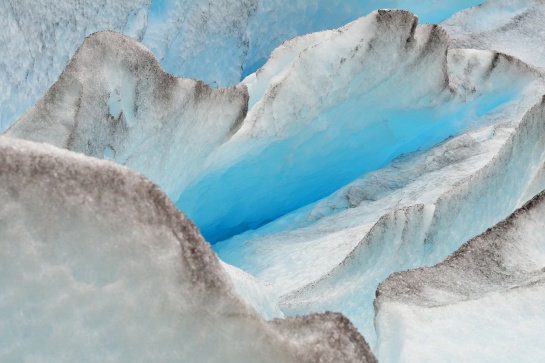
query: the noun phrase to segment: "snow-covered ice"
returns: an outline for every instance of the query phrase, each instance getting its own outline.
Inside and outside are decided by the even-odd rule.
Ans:
[[[4,130],[19,118],[56,80],[85,37],[97,31],[106,30],[121,32],[141,41],[152,50],[166,71],[179,76],[200,79],[212,85],[227,86],[237,84],[241,78],[253,72],[263,64],[272,50],[290,38],[312,32],[339,27],[378,8],[403,8],[417,13],[422,21],[438,23],[459,10],[483,2],[483,0],[428,1],[424,0],[295,0],[262,1],[258,0],[86,0],[80,1],[36,0],[5,0],[0,3],[0,17],[3,25],[0,37],[0,83],[4,87],[0,97],[0,131]]]
[[[238,86],[222,89],[213,89],[201,81],[173,77],[163,71],[151,52],[139,43],[128,37],[112,32],[99,32],[88,37],[51,89],[20,119],[6,133],[10,136],[48,143],[92,156],[113,160],[143,173],[162,188],[175,201],[185,186],[201,173],[202,164],[210,153],[229,138],[239,126],[246,113],[248,94],[245,86]]]
[[[440,24],[449,34],[452,46],[460,48],[486,49],[505,53],[516,57],[531,65],[538,67],[545,67],[545,49],[543,45],[545,34],[543,23],[545,16],[545,3],[540,0],[489,0],[483,4],[460,12]]]
[[[92,361],[163,362],[183,361],[208,362],[334,362],[345,361],[376,362],[365,341],[348,320],[339,314],[328,313],[266,322],[236,294],[231,281],[219,260],[191,222],[183,215],[159,188],[140,175],[122,166],[58,149],[52,146],[0,136],[0,285],[0,360],[7,362],[28,361],[74,362],[83,359]],[[256,283],[240,274],[238,278],[245,281],[247,294],[262,290]]]
[[[545,325],[545,319],[542,313],[545,306],[545,194],[541,193],[508,218],[462,246],[458,251],[436,266],[394,274],[378,287],[376,305],[377,314],[375,322],[379,336],[378,357],[381,361],[395,362],[450,361],[466,361],[468,357],[477,362],[492,361],[497,362],[530,361],[541,361],[545,356],[545,348],[543,344],[542,329]]]
[[[0,336],[0,354],[25,355],[21,347],[28,342],[38,357],[57,357],[45,347],[66,339],[75,343],[66,356],[104,344],[102,360],[117,359],[121,345],[135,343],[135,360],[170,360],[175,354],[195,360],[374,361],[361,332],[382,361],[505,360],[538,360],[544,356],[539,337],[543,304],[542,273],[545,266],[541,234],[545,180],[545,140],[544,5],[538,0],[438,1],[230,1],[120,1],[110,12],[102,2],[58,6],[75,29],[68,35],[64,20],[44,9],[33,18],[19,4],[2,3],[11,36],[0,36],[0,41],[18,61],[0,61],[0,81],[9,92],[0,97],[0,127],[7,127],[45,91],[45,95],[5,133],[30,142],[0,137],[0,197],[0,243],[8,244],[0,268],[2,282],[24,281],[0,297],[0,313],[19,335]],[[42,326],[53,318],[63,322],[52,334]],[[23,48],[15,47],[16,28],[24,27]],[[406,8],[438,27],[402,10],[374,10],[379,7]],[[28,296],[44,304],[19,305]],[[79,155],[34,142],[44,142],[85,155]],[[125,166],[138,171],[157,184],[164,192]],[[87,24],[89,14],[100,14],[100,21]],[[120,31],[129,36],[108,32],[91,33],[102,28]],[[201,234],[174,206],[178,207],[200,228]],[[150,330],[160,331],[146,342]]]
[[[515,73],[503,74],[501,63],[510,61],[501,55],[488,52],[457,51],[448,59],[447,54],[448,38],[441,28],[431,25],[417,26],[417,19],[410,13],[399,11],[378,11],[336,30],[307,35],[287,42],[273,52],[270,61],[255,74],[245,79],[250,95],[250,109],[238,132],[207,159],[205,175],[182,192],[178,204],[199,226],[208,240],[219,241],[249,229],[254,229],[294,210],[327,196],[367,172],[384,166],[401,154],[427,148],[470,127],[477,127],[490,121],[489,115],[505,104],[518,102],[534,72],[520,62],[513,60]],[[219,203],[221,207],[203,208]],[[527,108],[534,103],[527,100]]]

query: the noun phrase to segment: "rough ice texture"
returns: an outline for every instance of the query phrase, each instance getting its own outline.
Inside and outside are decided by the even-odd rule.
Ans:
[[[503,189],[502,198],[496,198],[476,173],[498,155],[525,112],[544,91],[541,72],[512,57],[489,51],[461,50],[447,51],[448,39],[439,26],[417,26],[416,17],[405,11],[378,11],[337,30],[311,34],[291,40],[273,52],[270,62],[243,82],[249,87],[249,113],[245,119],[248,96],[245,87],[212,90],[197,81],[174,78],[163,73],[151,53],[133,40],[109,32],[90,36],[58,81],[45,97],[7,133],[15,136],[44,141],[129,165],[152,178],[174,196],[183,191],[178,203],[206,232],[236,233],[309,203],[307,207],[253,232],[226,241],[216,247],[222,258],[272,285],[274,290],[231,269],[231,275],[239,293],[266,317],[281,316],[277,296],[283,313],[295,314],[334,309],[348,315],[371,342],[375,344],[372,303],[375,287],[392,272],[436,263],[468,240],[513,211],[525,192],[529,198],[544,183],[539,171],[542,160],[535,142],[520,144],[514,156],[504,156],[509,169],[500,165],[488,166],[491,176]],[[465,134],[429,150],[396,160],[392,166],[362,179],[319,202],[312,203],[405,152],[427,147],[465,129]],[[86,91],[75,102],[70,80]],[[465,197],[464,180],[479,193]],[[478,213],[483,215],[478,224],[464,225]],[[146,97],[136,98],[133,89],[141,89]],[[168,126],[156,129],[155,117]],[[497,204],[483,213],[480,205]],[[222,108],[227,110],[213,118],[213,111]],[[543,135],[538,128],[528,140]],[[87,112],[76,111],[84,104]]]
[[[110,32],[99,32],[88,37],[54,85],[20,120],[7,131],[7,135],[50,144],[100,158],[106,158],[128,166],[143,173],[162,188],[172,198],[177,199],[185,185],[198,175],[201,165],[210,152],[226,140],[236,131],[246,114],[248,95],[245,85],[222,89],[212,89],[202,81],[174,77],[164,72],[150,51],[131,38]]]
[[[150,51],[130,38],[108,32],[97,33],[87,38],[57,82],[38,103],[8,130],[8,135],[49,143],[93,156],[111,159],[141,172],[160,185],[199,226],[207,239],[214,242],[262,225],[282,215],[330,194],[368,171],[381,167],[402,153],[428,147],[479,121],[480,115],[514,97],[529,77],[521,72],[520,82],[510,76],[487,79],[500,62],[493,61],[490,69],[483,69],[490,61],[486,54],[475,60],[462,58],[458,63],[477,62],[468,74],[476,79],[449,79],[447,51],[448,40],[442,28],[432,25],[417,26],[417,17],[405,11],[378,11],[336,30],[312,34],[289,41],[275,51],[271,60],[253,76],[244,81],[250,89],[250,110],[248,114],[248,93],[245,85],[222,89],[212,89],[200,81],[176,78],[164,73]],[[479,80],[485,80],[484,86],[477,85]]]
[[[543,141],[545,133],[541,103],[526,115],[525,111],[543,95],[543,79],[538,72],[510,57],[490,52],[458,50],[449,55],[450,78],[458,89],[467,89],[469,94],[477,92],[485,83],[511,85],[517,78],[534,77],[520,97],[484,117],[493,125],[469,130],[464,134],[426,151],[404,156],[394,161],[391,166],[369,174],[332,195],[269,224],[262,228],[219,243],[215,247],[222,259],[243,269],[272,284],[280,296],[281,308],[287,315],[326,309],[338,309],[350,318],[371,343],[375,343],[372,304],[376,286],[392,272],[439,262],[466,241],[507,216],[518,206],[541,190],[543,183]]]
[[[304,207],[262,228],[216,245],[221,257],[260,278],[261,282],[230,266],[225,266],[238,294],[268,318],[331,309],[343,311],[377,348],[384,361],[427,357],[421,347],[434,339],[432,329],[449,328],[449,324],[430,325],[418,320],[425,331],[420,338],[395,322],[397,314],[386,314],[384,329],[375,337],[372,303],[376,287],[392,272],[437,263],[466,241],[505,217],[545,187],[543,109],[542,102],[522,117],[543,93],[543,73],[513,56],[539,66],[539,51],[525,53],[523,35],[539,24],[540,4],[528,1],[519,4],[498,0],[461,14],[444,23],[452,37],[450,41],[440,26],[417,26],[415,16],[403,11],[379,11],[336,30],[310,34],[284,43],[258,72],[247,77],[240,87],[213,91],[197,81],[172,78],[163,72],[148,50],[116,34],[103,33],[89,37],[52,91],[9,132],[13,135],[38,140],[124,163],[148,175],[175,197],[182,193],[178,204],[189,211],[206,233],[216,240],[256,227],[300,206]],[[169,1],[156,3],[130,14],[125,33],[144,40],[149,19],[177,34],[166,42],[158,35],[149,45],[157,40],[168,56],[159,56],[163,65],[190,66],[197,72],[213,58],[218,65],[245,60],[240,28],[256,19],[261,5],[235,8],[224,19],[238,19],[227,30],[235,38],[232,48],[222,29],[212,36],[220,47],[210,53],[204,41],[222,18],[215,12],[228,2],[215,2],[216,7]],[[291,334],[297,339],[296,347],[320,338],[332,345],[343,344],[356,352],[363,350],[358,338],[339,337],[335,330],[308,335],[286,330],[292,323],[300,327],[344,326],[347,321],[338,316],[323,324],[320,316],[273,322],[286,337]],[[505,303],[503,313],[523,310],[516,296]],[[482,49],[490,46],[509,54],[482,50],[447,50],[448,44]],[[480,9],[488,9],[492,17],[485,22],[470,22],[472,14],[483,15]],[[204,31],[190,42],[184,32],[194,26]],[[153,94],[153,88],[168,89],[174,83],[175,95]],[[544,306],[539,294],[525,294],[534,306]],[[187,56],[179,46],[187,42],[199,53]],[[393,161],[391,165],[350,183],[368,171]],[[456,37],[456,24],[473,34]],[[460,132],[464,133],[426,151],[431,145]],[[445,350],[460,351],[459,345],[443,342]],[[198,62],[179,62],[179,56],[198,57]],[[540,37],[532,33],[527,39],[537,45]],[[216,106],[227,112],[215,116],[211,113]],[[417,343],[408,348],[399,342],[405,340]],[[398,155],[415,150],[420,151],[394,159]],[[435,296],[444,302],[453,296]],[[237,72],[217,72],[233,77]],[[302,4],[290,1],[294,10]],[[531,331],[520,337],[532,339]],[[269,12],[264,18],[276,22]],[[336,359],[349,359],[340,352]],[[277,35],[270,31],[262,39]],[[152,123],[159,114],[160,125]],[[161,15],[172,14],[165,22]],[[86,112],[79,115],[82,103]]]
[[[86,36],[96,31],[103,30],[123,31],[130,14],[145,6],[150,0],[125,0],[119,1],[99,0],[66,1],[48,0],[2,0],[0,4],[0,47],[2,55],[0,59],[0,83],[2,90],[0,97],[0,131],[4,130],[9,126],[37,101],[56,80]]]
[[[468,242],[444,261],[435,266],[394,274],[379,286],[375,303],[377,312],[376,323],[381,342],[378,348],[379,359],[389,362],[454,361],[461,360],[507,362],[518,361],[540,361],[545,355],[541,328],[545,325],[543,310],[545,303],[545,193],[541,193],[505,220]]]
[[[545,67],[545,47],[543,47],[544,36],[543,31],[543,20],[545,16],[545,3],[540,0],[489,0],[483,4],[460,12],[443,22],[441,24],[450,35],[452,46],[460,48],[487,49],[505,53],[516,57],[531,65],[539,67]]]
[[[448,81],[446,52],[448,41],[442,28],[432,25],[417,26],[417,18],[407,11],[378,11],[338,29],[305,36],[291,40],[274,51],[270,62],[243,82],[249,87],[251,108],[237,133],[209,157],[206,174],[183,192],[177,204],[199,225],[208,241],[217,242],[248,229],[254,229],[289,212],[328,195],[368,171],[381,167],[402,153],[428,147],[458,132],[464,125],[465,112],[453,107],[441,107],[458,97]],[[220,201],[223,208],[201,208]]]
[[[32,142],[0,137],[0,284],[0,360],[5,361],[51,361],[74,362],[90,356],[94,361],[161,362],[183,361],[238,362],[268,361],[305,362],[375,361],[364,340],[347,319],[337,314],[327,313],[292,319],[280,319],[268,324],[237,296],[220,262],[194,226],[157,187],[138,174],[122,166]]]
[[[335,28],[379,8],[404,8],[417,13],[423,22],[439,22],[457,11],[482,2],[484,0],[451,0],[447,1],[383,0],[378,1],[358,0],[295,0],[262,1],[258,0],[115,0],[86,0],[77,2],[50,0],[5,0],[0,3],[0,21],[3,31],[0,35],[0,48],[3,56],[0,60],[0,83],[4,86],[0,97],[0,130],[5,130],[51,86],[85,37],[96,31],[107,30],[122,32],[141,41],[153,51],[167,71],[178,76],[197,78],[213,85],[226,86],[238,83],[242,77],[253,72],[263,64],[272,50],[286,40],[296,36],[316,31]]]

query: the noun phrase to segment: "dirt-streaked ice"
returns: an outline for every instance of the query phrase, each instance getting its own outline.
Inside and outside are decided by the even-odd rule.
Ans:
[[[217,257],[192,223],[184,216],[158,187],[126,167],[41,144],[0,136],[0,284],[0,360],[8,362],[29,361],[75,362],[85,357],[95,361],[158,362],[194,361],[199,362],[337,362],[341,361],[376,362],[365,341],[349,321],[340,314],[318,314],[266,322],[235,293],[232,283]],[[255,283],[239,275],[249,289]]]

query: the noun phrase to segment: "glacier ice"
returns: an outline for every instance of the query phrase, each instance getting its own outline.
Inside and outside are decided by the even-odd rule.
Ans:
[[[213,89],[198,81],[174,78],[164,73],[151,53],[132,39],[108,32],[97,33],[87,39],[52,89],[6,133],[11,136],[46,142],[94,156],[112,159],[138,170],[160,185],[201,229],[209,240],[220,240],[295,211],[257,230],[223,241],[215,247],[221,258],[273,286],[273,290],[260,282],[247,286],[248,279],[240,279],[240,271],[229,268],[238,291],[267,318],[332,309],[343,311],[374,346],[375,342],[372,303],[376,286],[392,272],[438,262],[469,239],[514,211],[521,198],[544,183],[538,173],[543,158],[537,153],[541,128],[531,134],[537,141],[512,145],[527,129],[519,125],[526,111],[545,93],[542,72],[510,56],[495,52],[457,49],[448,50],[448,39],[440,26],[418,25],[415,16],[405,11],[377,11],[342,28],[294,38],[274,51],[266,65],[237,87]],[[458,133],[463,134],[428,150],[395,160],[398,155],[427,148]],[[491,208],[470,229],[463,226],[484,206]],[[486,193],[489,179],[497,180],[497,187]],[[368,175],[364,174],[392,162],[391,166]],[[506,190],[502,198],[495,198],[496,190]]]
[[[432,267],[403,272],[392,275],[378,287],[376,305],[377,315],[375,320],[380,341],[377,351],[379,360],[388,362],[451,361],[465,360],[469,355],[473,361],[511,362],[516,361],[541,361],[545,355],[542,332],[545,321],[542,312],[545,305],[544,271],[545,259],[545,194],[541,193],[505,220],[468,242],[444,261]]]
[[[198,224],[208,241],[217,242],[249,229],[254,229],[283,215],[328,195],[367,172],[384,166],[401,154],[429,147],[470,127],[477,127],[490,121],[489,115],[505,104],[519,99],[536,71],[513,59],[520,69],[514,74],[502,74],[496,65],[508,60],[501,54],[487,52],[457,51],[447,54],[448,38],[440,27],[429,25],[417,26],[415,15],[400,11],[378,11],[336,30],[312,34],[290,40],[274,51],[269,62],[255,74],[244,79],[250,94],[249,111],[239,130],[208,159],[204,176],[182,192],[177,205]],[[219,203],[221,208],[205,208]]]
[[[416,16],[404,11],[378,11],[338,29],[295,38],[276,49],[265,66],[236,87],[212,89],[200,81],[176,78],[164,73],[150,52],[130,38],[107,32],[97,33],[87,38],[57,82],[38,103],[7,131],[7,135],[49,143],[93,156],[110,158],[141,172],[160,186],[199,227],[207,240],[216,242],[261,225],[328,195],[367,172],[383,166],[401,154],[428,147],[466,129],[490,122],[488,114],[505,104],[520,99],[537,71],[520,63],[516,74],[501,75],[501,63],[510,61],[498,53],[459,51],[447,53],[448,39],[442,28],[432,25],[417,26]]]
[[[241,235],[215,245],[215,249],[223,260],[237,266],[274,286],[280,296],[280,306],[287,315],[332,309],[340,310],[352,320],[373,346],[375,342],[372,305],[377,285],[393,272],[437,263],[467,240],[508,215],[522,202],[521,197],[535,183],[545,160],[543,153],[545,136],[543,106],[539,105],[530,111],[517,126],[509,122],[457,137],[428,151],[397,160],[389,167],[370,174],[309,208],[304,208],[259,230]],[[294,230],[286,230],[287,225]]]
[[[247,75],[263,64],[270,52],[284,41],[299,35],[337,27],[379,8],[405,8],[419,14],[423,21],[438,22],[457,11],[482,2],[483,0],[444,1],[386,0],[372,1],[362,0],[336,1],[310,0],[301,1],[217,0],[212,1],[174,0],[86,0],[77,2],[50,0],[5,0],[0,3],[0,16],[4,30],[0,36],[0,47],[4,56],[0,61],[0,83],[6,86],[0,97],[0,131],[4,130],[14,122],[52,85],[86,36],[96,31],[107,30],[122,32],[141,41],[152,50],[166,70],[178,76],[201,79],[213,85],[226,86],[238,83],[242,74]]]
[[[174,361],[219,362],[303,362],[376,361],[364,340],[348,320],[339,314],[326,313],[266,322],[236,294],[225,269],[194,226],[175,206],[159,188],[137,173],[111,162],[98,160],[43,144],[4,137],[0,138],[0,279],[0,360],[5,361],[50,361],[73,362],[87,356],[92,361],[170,362]],[[245,279],[247,290],[260,291],[260,287],[242,275],[238,279]]]
[[[378,6],[404,7],[421,15],[420,21],[442,21],[455,11],[483,1],[291,1],[168,1],[120,2],[112,14],[103,9],[86,12],[87,1],[74,19],[97,13],[106,17],[63,39],[42,37],[32,62],[4,62],[15,76],[7,80],[10,121],[47,88],[68,61],[66,69],[41,100],[7,131],[9,136],[38,141],[126,165],[156,182],[199,227],[223,262],[206,247],[206,255],[214,262],[202,271],[222,281],[220,294],[206,289],[186,300],[206,326],[219,326],[234,309],[239,313],[226,329],[248,331],[247,337],[273,337],[262,359],[271,359],[279,348],[292,360],[314,360],[313,347],[319,340],[324,360],[351,360],[353,353],[372,361],[367,346],[344,317],[328,313],[297,318],[284,317],[327,310],[343,312],[371,344],[381,361],[460,360],[511,360],[543,356],[539,343],[524,353],[525,345],[539,341],[542,260],[539,231],[542,195],[532,199],[545,188],[545,86],[543,68],[543,3],[532,0],[492,0],[453,15],[439,25],[417,25],[417,17],[405,11],[377,11],[353,21]],[[31,188],[28,198],[40,204],[31,217],[49,226],[36,231],[26,217],[24,226],[7,229],[16,239],[19,232],[40,242],[44,228],[52,242],[97,228],[92,205],[107,203],[97,189],[84,202],[73,205],[75,220],[42,212],[51,200]],[[69,160],[80,160],[66,179],[72,187],[81,180],[79,166],[92,164],[107,173],[124,168],[40,145],[1,138],[7,149],[25,152],[40,149],[56,161],[62,175]],[[124,205],[100,233],[82,240],[97,246],[83,251],[95,257],[111,238],[125,240],[124,227],[107,227],[125,213],[130,223],[154,213],[149,210],[134,218],[148,198],[122,198]],[[87,261],[63,248],[62,257],[49,252],[77,284],[104,277],[95,271],[99,258]],[[213,340],[234,360],[259,358],[242,339],[237,351],[228,351],[229,339],[204,330],[194,350]],[[55,33],[63,23],[44,10],[44,19],[22,17],[29,28],[48,23],[37,34]],[[22,81],[29,68],[40,74],[43,54],[52,55],[55,66],[47,66],[47,82]],[[23,8],[7,3],[0,6],[13,30]],[[88,36],[71,61],[67,60],[87,34],[105,25],[144,43],[107,31]],[[524,206],[520,211],[446,258],[463,244]],[[128,234],[145,243],[147,222]],[[204,296],[218,296],[218,302],[190,305]],[[20,183],[14,181],[8,198],[19,198]],[[167,281],[153,290],[172,293]],[[171,76],[162,69],[181,76],[200,78],[207,82]],[[197,280],[183,281],[191,292]],[[478,320],[479,336],[469,334]],[[156,313],[144,306],[142,316]],[[193,324],[191,319],[181,318],[180,324]],[[187,355],[192,347],[177,347]],[[123,256],[110,253],[106,261]],[[123,180],[115,189],[128,187]]]
[[[183,188],[197,176],[206,157],[238,128],[246,112],[248,94],[244,85],[223,89],[212,89],[202,81],[174,77],[164,72],[150,51],[132,39],[113,32],[99,32],[88,37],[51,89],[20,119],[5,133],[11,136],[50,144],[100,158],[108,158],[142,172],[154,182],[160,185],[170,197],[176,199]]]
[[[453,47],[493,50],[514,56],[533,66],[540,67],[545,67],[545,50],[542,45],[544,36],[542,26],[545,15],[545,2],[538,0],[523,0],[519,1],[509,0],[490,0],[480,6],[471,8],[458,13],[441,23],[442,27],[449,33]]]
[[[19,118],[26,110],[35,103],[56,80],[85,37],[93,32],[100,30],[122,31],[126,25],[128,15],[144,6],[150,0],[124,0],[120,1],[100,0],[65,1],[47,0],[3,0],[0,4],[0,22],[2,29],[0,36],[0,47],[2,54],[0,61],[0,83],[4,87],[0,96],[0,131],[3,131]]]

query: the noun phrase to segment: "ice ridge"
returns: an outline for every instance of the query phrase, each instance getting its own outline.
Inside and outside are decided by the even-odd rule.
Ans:
[[[365,341],[349,321],[340,314],[326,313],[266,322],[236,294],[225,269],[193,224],[183,215],[160,189],[140,175],[122,166],[49,146],[2,136],[0,140],[0,242],[0,278],[3,288],[0,294],[0,360],[5,361],[37,360],[74,361],[84,356],[101,361],[161,362],[184,361],[237,362],[317,362],[376,362]]]

